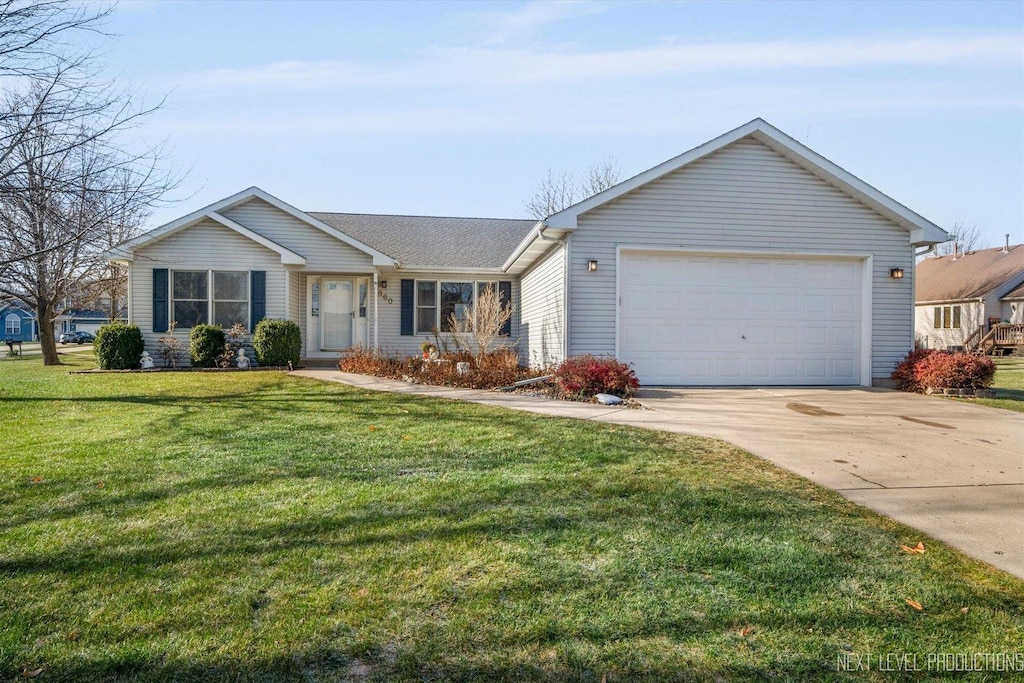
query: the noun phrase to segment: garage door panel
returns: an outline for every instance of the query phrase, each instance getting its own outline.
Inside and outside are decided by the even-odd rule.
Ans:
[[[856,384],[860,382],[862,306],[861,292],[862,262],[850,260],[661,255],[656,258],[641,254],[623,253],[621,262],[619,354],[623,360],[634,363],[640,380],[647,384]]]

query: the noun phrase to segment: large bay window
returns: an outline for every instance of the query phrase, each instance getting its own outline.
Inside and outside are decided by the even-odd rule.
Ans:
[[[188,329],[210,321],[225,328],[229,328],[238,322],[248,328],[250,305],[248,271],[173,271],[172,279],[171,319],[178,329]]]

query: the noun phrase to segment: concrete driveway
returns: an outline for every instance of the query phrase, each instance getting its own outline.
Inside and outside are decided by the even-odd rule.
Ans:
[[[640,400],[653,411],[631,411],[610,416],[615,421],[719,438],[735,444],[782,467],[841,493],[847,498],[944,541],[1017,576],[1024,577],[1024,414],[894,391],[842,388],[762,388],[758,389],[649,389],[641,391]]]
[[[340,382],[367,389],[456,399],[549,415],[635,426],[724,439],[801,476],[837,491],[849,499],[934,537],[1024,579],[1024,414],[895,391],[853,388],[647,389],[638,395],[646,410],[604,406],[488,391],[426,386],[323,369],[297,370],[294,375]]]

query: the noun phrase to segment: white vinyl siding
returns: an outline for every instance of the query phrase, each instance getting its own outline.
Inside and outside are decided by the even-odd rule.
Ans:
[[[280,255],[211,220],[206,220],[183,231],[160,240],[138,250],[130,267],[131,286],[130,290],[132,323],[139,326],[144,338],[146,350],[155,355],[159,337],[166,333],[153,333],[152,300],[153,269],[165,268],[169,270],[222,271],[235,270],[244,271],[261,270],[266,272],[266,318],[284,318],[286,314],[284,296],[286,272],[280,261]],[[175,335],[187,344],[189,330],[178,329]]]
[[[305,270],[311,272],[318,271],[336,273],[365,274],[373,271],[372,257],[313,226],[278,209],[260,199],[256,198],[223,212],[225,216],[278,244],[306,258]]]
[[[966,301],[958,303],[944,303],[919,305],[915,307],[915,337],[928,348],[941,350],[954,349],[964,346],[966,339],[985,323],[985,308],[980,301]],[[953,327],[953,307],[960,307],[959,327]],[[939,319],[940,325],[935,327],[935,308],[940,309]],[[947,310],[950,326],[946,328]]]
[[[558,244],[520,276],[522,307],[520,325],[520,347],[522,361],[538,367],[550,367],[564,360],[565,337],[564,333],[566,248]]]
[[[871,377],[888,378],[894,365],[911,348],[914,262],[908,232],[762,143],[747,137],[703,159],[579,216],[577,230],[570,236],[569,353],[614,354],[616,330],[616,247],[654,247],[690,250],[827,254],[871,257]],[[889,268],[902,267],[907,275],[901,280],[889,279]],[[597,259],[601,265],[596,272],[587,272],[587,260]]]

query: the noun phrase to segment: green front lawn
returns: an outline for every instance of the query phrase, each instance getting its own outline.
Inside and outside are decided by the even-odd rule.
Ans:
[[[994,358],[997,369],[993,385],[997,392],[996,397],[992,399],[968,399],[972,402],[992,407],[1002,408],[1020,412],[1024,412],[1024,358],[1018,357],[1009,357],[1007,358]]]
[[[586,680],[898,678],[878,669],[880,655],[914,655],[923,670],[929,653],[1016,653],[1024,640],[1024,583],[719,441],[509,412],[482,406],[362,391],[266,372],[71,375],[28,360],[0,367],[0,680],[42,671],[36,680]],[[838,674],[840,662],[857,656],[873,670]],[[907,554],[898,546],[924,540],[926,554]]]

